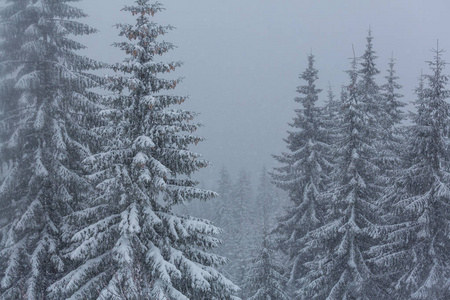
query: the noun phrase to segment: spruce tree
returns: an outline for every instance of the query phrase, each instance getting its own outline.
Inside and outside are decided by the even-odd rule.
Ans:
[[[261,241],[263,234],[263,227],[270,231],[270,229],[275,227],[277,219],[282,211],[283,205],[283,197],[279,190],[275,187],[271,181],[271,178],[266,167],[263,167],[260,174],[258,189],[251,211],[254,220],[253,224],[254,230],[253,228],[254,235],[257,235],[258,243]]]
[[[404,156],[404,164],[393,186],[386,195],[385,206],[392,212],[389,219],[391,223],[386,228],[386,237],[382,244],[373,248],[372,252],[375,256],[374,260],[384,271],[385,276],[391,279],[397,279],[394,285],[397,299],[448,299],[450,295],[450,284],[448,280],[450,276],[450,255],[448,250],[450,246],[449,230],[450,226],[450,158],[448,150],[449,106],[447,100],[450,95],[449,91],[446,87],[449,76],[444,74],[445,62],[442,58],[442,50],[436,49],[434,60],[429,63],[432,74],[421,77],[420,83],[416,93],[418,98],[416,102],[417,113],[413,115],[413,124],[407,129],[407,150]],[[426,87],[424,79],[429,83]]]
[[[316,251],[316,256],[305,265],[309,268],[308,274],[302,280],[303,285],[300,295],[307,299],[377,299],[381,296],[387,297],[380,288],[367,264],[365,254],[373,242],[371,237],[377,229],[379,211],[375,203],[380,192],[376,177],[378,170],[373,161],[375,155],[374,140],[377,130],[377,120],[373,110],[375,106],[370,92],[363,90],[371,76],[366,75],[359,84],[356,57],[352,61],[352,67],[348,72],[350,83],[347,88],[348,92],[342,103],[342,121],[339,127],[341,131],[339,138],[336,156],[338,160],[334,187],[322,196],[330,204],[325,224],[319,228],[310,232],[306,238],[308,246],[305,251]]]
[[[327,93],[327,100],[324,107],[322,109],[323,116],[322,121],[327,137],[328,144],[330,144],[331,148],[335,145],[337,137],[339,133],[339,127],[335,125],[340,123],[341,114],[341,110],[340,99],[336,99],[336,95],[334,93],[330,83]]]
[[[380,119],[384,116],[381,112],[382,108],[381,99],[380,88],[376,82],[376,76],[381,72],[377,69],[375,61],[377,58],[376,53],[373,49],[373,37],[370,29],[366,38],[367,43],[366,48],[364,53],[361,57],[361,67],[359,71],[358,71],[360,79],[358,83],[357,82],[360,95],[363,101],[367,104],[370,109],[367,113],[372,114]]]
[[[380,87],[381,93],[382,105],[385,113],[387,116],[382,124],[384,128],[388,130],[399,124],[404,118],[404,114],[401,109],[405,104],[399,100],[404,96],[398,92],[403,87],[397,82],[399,78],[396,74],[395,65],[395,60],[392,56],[388,64],[387,74],[385,77],[386,82]]]
[[[64,238],[68,231],[64,223],[64,217],[79,207],[78,203],[83,203],[90,189],[90,184],[84,179],[80,161],[89,156],[93,141],[98,140],[88,129],[91,124],[96,107],[91,100],[95,96],[86,90],[97,85],[97,78],[87,72],[101,65],[76,53],[84,46],[70,38],[74,36],[92,34],[95,29],[74,20],[86,16],[81,9],[70,6],[71,0],[42,0],[38,1],[8,0],[0,12],[2,24],[0,34],[0,93],[1,127],[0,164],[2,168],[0,187],[0,299],[47,299],[47,288],[62,274],[70,269],[61,252],[66,246]]]
[[[291,126],[294,130],[290,131],[286,141],[289,152],[275,157],[283,166],[276,168],[272,175],[275,185],[288,192],[291,203],[284,216],[280,218],[279,223],[275,231],[278,237],[278,248],[288,256],[289,261],[288,265],[289,269],[290,284],[295,289],[299,289],[299,281],[307,272],[303,264],[313,258],[314,253],[305,251],[304,237],[311,231],[322,225],[324,213],[324,206],[318,196],[326,189],[330,179],[328,175],[332,166],[329,156],[330,147],[327,143],[327,136],[323,122],[323,111],[316,106],[320,89],[316,88],[316,81],[318,77],[318,72],[314,66],[314,57],[311,53],[308,57],[308,66],[299,78],[307,82],[306,84],[298,87],[297,92],[301,95],[294,100],[301,103],[301,108],[295,110],[296,116]]]
[[[230,235],[229,245],[227,246],[230,250],[227,254],[230,259],[229,263],[226,267],[227,273],[229,273],[233,281],[242,288],[246,274],[246,270],[251,256],[251,248],[254,242],[253,229],[254,217],[250,212],[253,200],[251,182],[249,173],[245,170],[241,170],[233,187],[232,194],[232,223],[228,231]],[[240,297],[244,291],[241,289]]]
[[[214,208],[212,221],[217,226],[223,230],[219,236],[222,242],[215,252],[227,258],[228,262],[219,269],[224,272],[223,273],[231,278],[233,269],[230,265],[231,263],[230,259],[233,257],[229,254],[233,252],[236,246],[236,242],[234,234],[234,229],[235,223],[234,219],[233,192],[233,184],[232,179],[226,167],[224,165],[220,172],[219,179],[217,183],[217,191],[219,196],[211,201]]]
[[[224,230],[223,237],[224,245],[219,248],[223,250],[229,243],[232,238],[229,233],[233,222],[232,205],[232,193],[233,185],[231,177],[228,170],[223,166],[220,172],[220,177],[218,181],[217,190],[219,196],[213,200],[216,203],[216,207],[213,220],[216,225]],[[225,253],[222,250],[221,253]]]
[[[198,154],[188,149],[203,139],[193,134],[199,126],[192,122],[197,113],[173,108],[177,104],[182,104],[187,98],[165,94],[180,84],[180,79],[164,79],[157,76],[173,71],[182,64],[178,62],[161,63],[157,58],[173,48],[173,44],[157,39],[171,30],[172,26],[162,26],[152,22],[152,17],[164,9],[160,3],[152,3],[148,0],[136,0],[133,6],[126,6],[122,9],[136,17],[136,25],[119,24],[120,34],[128,40],[114,44],[128,55],[124,61],[111,67],[119,74],[109,77],[108,87],[114,94],[105,98],[105,108],[101,113],[107,123],[98,129],[106,142],[101,152],[85,160],[91,171],[90,179],[97,183],[98,196],[90,202],[90,207],[73,215],[76,225],[84,225],[73,237],[73,247],[68,255],[78,267],[51,287],[52,294],[55,298],[88,299],[159,299],[162,295],[167,299],[231,299],[236,287],[215,269],[226,261],[223,257],[210,253],[210,249],[218,246],[219,240],[213,236],[221,231],[209,221],[173,213],[173,206],[195,199],[206,200],[215,196],[213,192],[196,188],[197,183],[191,179],[191,174],[209,164]]]
[[[250,245],[251,253],[251,257],[247,265],[245,278],[243,284],[244,295],[246,299],[288,299],[287,286],[286,270],[281,261],[279,252],[275,250],[273,239],[269,234],[270,230],[275,224],[278,210],[280,212],[281,199],[280,195],[274,188],[266,168],[264,166],[260,175],[260,181],[258,187],[258,193],[254,202],[254,207],[250,210],[253,216],[254,221],[250,229],[253,236],[253,245]]]
[[[395,59],[392,57],[389,62],[387,72],[388,73],[385,77],[386,83],[380,87],[381,105],[381,109],[384,116],[380,121],[382,129],[380,133],[379,141],[378,162],[387,185],[390,185],[390,178],[398,167],[400,167],[401,161],[400,157],[402,149],[402,137],[400,125],[404,118],[404,114],[402,110],[405,104],[399,100],[403,97],[399,92],[402,86],[397,83],[398,77],[396,74],[395,65]]]
[[[277,258],[271,242],[268,235],[266,226],[264,226],[262,241],[262,243],[259,247],[257,257],[252,260],[247,272],[244,289],[250,296],[245,299],[252,300],[268,300],[273,299],[282,300],[286,300],[290,299],[286,289],[287,279],[284,275],[285,271],[281,263]],[[264,217],[268,217],[268,215],[264,213]]]

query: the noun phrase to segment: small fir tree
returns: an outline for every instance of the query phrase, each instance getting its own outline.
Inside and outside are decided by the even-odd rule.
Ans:
[[[254,242],[252,229],[253,229],[254,216],[250,212],[253,200],[251,182],[249,173],[245,170],[241,170],[236,181],[233,186],[232,195],[232,218],[228,233],[230,235],[229,246],[228,244],[229,251],[227,254],[230,259],[229,263],[226,267],[226,271],[231,275],[231,279],[239,286],[242,287],[244,283],[246,269],[251,257],[251,248]],[[244,291],[241,289],[241,296]]]
[[[322,121],[325,131],[327,135],[327,141],[331,148],[335,147],[338,133],[339,135],[339,127],[335,125],[340,124],[341,112],[341,107],[340,102],[343,102],[339,99],[337,99],[332,89],[331,83],[329,85],[327,95],[327,100],[324,107],[322,109],[323,116]]]
[[[372,118],[376,118],[379,123],[381,124],[385,118],[385,114],[380,91],[382,91],[376,81],[376,76],[381,72],[377,69],[375,61],[377,58],[376,53],[373,49],[373,38],[370,28],[366,40],[367,42],[365,51],[361,58],[360,69],[358,70],[359,80],[353,88],[358,88],[359,96],[364,103],[366,103],[368,110],[366,113]]]
[[[244,288],[250,296],[246,299],[251,300],[269,300],[273,299],[282,300],[286,300],[291,299],[286,291],[287,278],[284,275],[286,270],[284,270],[280,261],[276,259],[276,255],[271,242],[267,233],[267,228],[265,224],[264,226],[262,240],[263,240],[261,246],[259,247],[257,257],[253,259],[247,272]],[[265,212],[263,217],[267,218],[268,216]]]
[[[233,185],[231,177],[228,171],[225,167],[221,168],[219,181],[218,179],[217,191],[219,195],[214,201],[216,202],[216,207],[213,220],[215,224],[224,230],[223,237],[224,235],[224,246],[221,246],[220,249],[224,249],[229,243],[228,242],[231,238],[229,234],[233,222],[232,205],[232,193]],[[224,251],[220,252],[223,253]]]
[[[403,87],[397,82],[399,78],[396,74],[395,65],[395,60],[392,56],[388,64],[387,76],[385,76],[386,83],[381,86],[381,93],[382,105],[387,117],[382,124],[384,129],[388,131],[403,121],[404,115],[401,109],[405,105],[400,99],[404,96],[398,92]]]
[[[277,188],[273,184],[269,173],[268,172],[266,167],[263,167],[261,171],[259,180],[258,191],[254,203],[254,207],[250,209],[254,217],[255,221],[253,226],[254,228],[253,232],[258,236],[258,244],[262,238],[264,227],[268,230],[275,227],[277,219],[282,211],[284,201],[283,196]],[[271,213],[264,213],[269,212]]]
[[[404,114],[402,111],[402,107],[404,107],[404,103],[399,100],[403,97],[399,92],[402,86],[397,83],[398,77],[396,74],[395,65],[395,60],[392,56],[388,65],[387,76],[385,75],[386,83],[380,87],[381,97],[381,104],[384,117],[380,122],[382,129],[379,139],[378,152],[378,161],[384,181],[384,184],[390,185],[393,174],[401,165],[401,158],[400,158],[403,146],[402,135],[400,124],[404,118]]]

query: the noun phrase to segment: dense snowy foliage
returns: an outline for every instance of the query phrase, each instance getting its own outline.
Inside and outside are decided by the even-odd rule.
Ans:
[[[449,124],[449,105],[446,101],[450,95],[446,88],[448,76],[443,74],[445,62],[442,58],[442,50],[436,50],[434,60],[429,63],[432,74],[421,77],[420,84],[417,90],[417,113],[413,115],[413,125],[407,129],[407,148],[404,155],[404,163],[396,178],[393,187],[387,190],[385,204],[390,212],[389,217],[390,222],[386,229],[386,235],[380,245],[371,249],[375,256],[374,261],[396,280],[393,286],[397,299],[448,299],[450,295],[449,277],[450,245],[449,233],[450,223],[450,164],[448,132]],[[427,86],[423,79],[427,80]]]
[[[252,300],[268,300],[273,299],[282,300],[286,300],[290,299],[286,288],[287,279],[284,275],[285,271],[281,262],[277,258],[276,253],[273,249],[273,245],[269,239],[266,226],[264,226],[262,241],[261,245],[257,250],[257,256],[252,261],[246,273],[245,286],[246,293],[250,296],[245,299]],[[267,217],[266,212],[262,217]]]
[[[299,280],[304,277],[307,271],[304,264],[314,257],[314,252],[306,250],[305,235],[323,224],[324,210],[323,202],[319,198],[319,194],[324,191],[329,182],[332,163],[330,157],[330,149],[322,119],[323,112],[316,104],[321,90],[316,88],[315,82],[318,78],[318,72],[314,67],[314,57],[311,53],[308,57],[308,68],[299,76],[307,83],[297,89],[300,96],[294,99],[301,104],[301,109],[296,109],[296,117],[291,125],[293,129],[286,140],[289,152],[275,158],[284,165],[276,169],[273,175],[275,184],[288,192],[292,203],[285,216],[281,218],[276,230],[278,237],[278,246],[289,258],[290,285],[300,286]]]
[[[62,251],[65,247],[67,228],[63,223],[64,217],[78,208],[78,204],[86,199],[90,186],[83,176],[81,161],[89,156],[92,143],[99,139],[88,129],[92,124],[92,113],[96,108],[91,101],[92,95],[85,90],[96,85],[98,80],[85,72],[100,67],[98,63],[76,53],[84,47],[69,36],[91,34],[96,30],[73,20],[86,16],[82,11],[69,5],[70,0],[44,0],[36,1],[8,0],[2,10],[0,71],[1,77],[0,99],[1,103],[1,161],[2,170],[0,192],[0,299],[46,299],[46,289],[60,274],[70,269],[65,263]]]
[[[157,78],[158,74],[171,72],[179,67],[180,63],[160,63],[155,58],[174,48],[170,43],[157,41],[157,37],[168,32],[172,27],[156,25],[150,18],[163,9],[159,3],[151,4],[146,0],[138,0],[134,6],[125,6],[124,10],[137,17],[135,25],[119,24],[120,34],[129,40],[115,45],[129,55],[124,61],[112,67],[119,75],[109,77],[107,86],[114,94],[105,98],[102,114],[105,125],[96,129],[105,142],[101,152],[85,160],[92,173],[89,177],[97,185],[98,193],[85,210],[77,212],[72,216],[76,224],[83,225],[71,240],[75,243],[69,254],[70,258],[78,263],[78,267],[51,287],[53,294],[74,299],[134,299],[157,298],[163,295],[170,299],[231,299],[236,287],[214,268],[224,263],[224,258],[207,251],[218,246],[219,241],[215,236],[221,231],[208,221],[192,217],[174,214],[171,210],[173,206],[196,198],[205,200],[214,196],[213,192],[196,188],[196,183],[190,179],[190,174],[209,164],[198,155],[187,148],[203,139],[193,135],[198,126],[192,122],[196,114],[192,112],[168,107],[185,102],[185,97],[165,95],[161,91],[173,89],[181,81]]]

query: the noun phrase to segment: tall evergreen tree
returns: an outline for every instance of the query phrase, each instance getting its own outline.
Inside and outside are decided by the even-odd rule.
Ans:
[[[69,37],[91,34],[96,30],[74,20],[86,16],[82,10],[69,5],[70,0],[42,0],[38,1],[8,0],[0,12],[2,25],[0,32],[0,86],[1,127],[0,164],[3,168],[0,185],[0,299],[47,299],[47,287],[71,267],[65,265],[61,250],[65,248],[63,237],[67,232],[63,222],[63,217],[75,210],[84,199],[91,186],[82,176],[80,162],[90,155],[90,142],[97,139],[88,129],[96,108],[91,101],[92,95],[86,89],[97,85],[97,78],[87,72],[101,65],[76,53],[84,46]]]
[[[394,287],[398,299],[448,299],[450,295],[450,254],[448,250],[450,246],[449,230],[450,226],[450,162],[448,133],[449,135],[449,105],[446,99],[450,97],[450,92],[446,87],[449,77],[444,72],[445,62],[442,58],[442,50],[436,49],[434,61],[429,62],[432,74],[423,77],[428,80],[428,86],[424,86],[424,81],[422,77],[417,92],[418,99],[416,103],[417,113],[413,115],[413,125],[408,128],[408,141],[403,168],[386,197],[386,204],[392,213],[390,226],[387,227],[387,237],[382,244],[372,249],[376,263],[382,267],[387,266],[386,275],[398,279]]]
[[[225,261],[223,257],[207,252],[219,244],[219,240],[213,236],[221,231],[209,221],[172,213],[173,206],[194,199],[208,199],[216,195],[212,192],[196,188],[196,182],[190,179],[190,175],[208,164],[200,155],[189,150],[190,145],[199,143],[202,139],[192,134],[199,126],[191,121],[196,116],[195,112],[169,108],[185,101],[185,97],[166,95],[164,92],[175,88],[181,80],[163,79],[156,76],[173,71],[182,64],[178,62],[163,63],[157,60],[157,55],[162,55],[173,48],[173,44],[158,41],[158,37],[170,31],[173,27],[157,25],[151,18],[164,9],[160,3],[152,3],[148,0],[136,0],[134,5],[122,8],[136,17],[136,25],[119,24],[120,34],[129,40],[114,45],[129,55],[124,61],[112,66],[119,74],[109,78],[109,89],[116,94],[105,98],[105,110],[101,111],[108,124],[98,129],[106,142],[102,152],[93,156],[86,161],[92,172],[90,178],[98,184],[98,196],[90,202],[90,207],[73,215],[73,219],[83,226],[73,237],[74,246],[68,255],[79,266],[51,287],[52,294],[55,298],[88,299],[157,299],[162,294],[168,299],[231,299],[236,287],[215,269]]]
[[[305,245],[303,239],[308,233],[321,225],[324,213],[324,206],[319,199],[319,194],[325,190],[329,181],[328,173],[332,169],[329,157],[329,146],[327,142],[327,135],[322,124],[322,111],[316,105],[321,90],[317,88],[315,83],[318,78],[318,72],[314,66],[314,57],[311,53],[308,57],[308,66],[299,78],[307,82],[306,84],[298,87],[297,92],[301,95],[294,100],[302,104],[302,108],[295,110],[296,116],[291,126],[294,130],[290,132],[286,141],[289,152],[275,157],[282,165],[273,172],[274,183],[282,189],[288,192],[292,203],[285,215],[281,218],[275,231],[278,236],[278,246],[289,258],[290,283],[294,288],[299,286],[299,280],[305,275],[306,270],[303,264],[313,258],[314,253],[305,251]]]
[[[329,201],[330,208],[325,224],[319,228],[310,232],[307,237],[308,245],[307,251],[316,251],[318,255],[306,265],[309,269],[309,274],[303,278],[304,285],[301,291],[305,299],[377,299],[381,296],[387,297],[379,287],[366,263],[365,252],[370,247],[373,233],[376,229],[378,211],[375,202],[380,191],[376,183],[377,168],[374,164],[375,150],[373,146],[377,127],[377,120],[373,111],[374,107],[373,100],[369,92],[363,90],[366,85],[364,81],[370,82],[371,76],[367,75],[362,79],[362,83],[358,85],[357,59],[353,58],[351,68],[348,72],[350,81],[348,88],[348,95],[342,105],[342,113],[341,134],[339,138],[338,166],[335,178],[335,186],[323,196]]]

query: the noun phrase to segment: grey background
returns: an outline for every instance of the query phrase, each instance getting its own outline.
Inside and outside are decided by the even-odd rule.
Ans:
[[[404,101],[410,103],[414,98],[412,91],[416,85],[421,68],[428,72],[426,61],[433,58],[430,49],[436,47],[437,38],[441,47],[450,49],[450,23],[449,18],[450,0],[423,1],[419,0],[254,0],[161,0],[167,10],[156,17],[156,23],[170,24],[178,28],[163,38],[179,47],[161,60],[180,60],[186,63],[175,73],[185,78],[184,83],[174,91],[178,94],[188,94],[191,98],[184,107],[202,113],[197,120],[206,126],[198,133],[208,139],[192,149],[202,154],[214,164],[200,172],[199,177],[208,187],[213,187],[219,169],[225,164],[234,175],[242,168],[251,170],[254,182],[263,164],[270,168],[277,165],[270,154],[278,154],[285,150],[285,143],[281,140],[286,137],[287,125],[294,115],[296,88],[301,82],[297,77],[306,68],[306,56],[311,50],[315,55],[320,78],[317,86],[326,89],[329,81],[338,95],[340,86],[348,81],[344,71],[348,68],[353,44],[357,55],[361,55],[365,47],[365,39],[370,25],[374,38],[374,48],[378,55],[377,66],[383,73],[378,77],[381,84],[392,51],[396,59],[398,72],[405,96]],[[118,22],[133,21],[126,13],[119,11],[124,4],[133,4],[131,0],[85,0],[76,4],[91,16],[83,21],[101,30],[98,34],[81,38],[83,43],[88,46],[87,55],[106,62],[118,62],[123,58],[122,53],[109,46],[115,41],[121,41],[112,25]],[[322,100],[327,97],[323,91]]]

